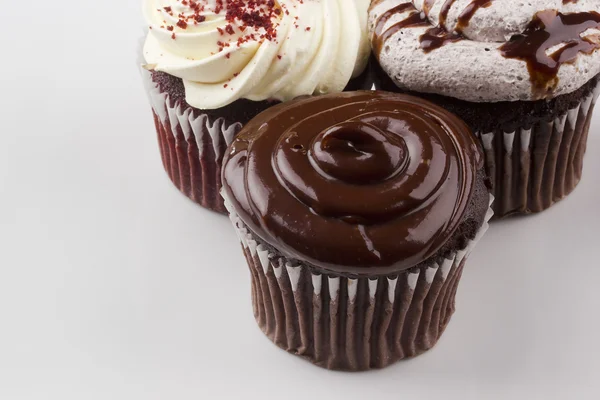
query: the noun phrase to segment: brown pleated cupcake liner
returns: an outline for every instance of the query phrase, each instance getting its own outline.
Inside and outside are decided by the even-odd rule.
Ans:
[[[447,326],[455,309],[455,296],[465,262],[474,246],[488,229],[493,212],[491,208],[476,238],[468,243],[467,247],[441,263],[424,268],[410,270],[391,277],[365,277],[353,278],[323,274],[273,254],[247,230],[232,209],[230,216],[239,236],[250,269],[252,285],[252,302],[255,318],[260,328],[269,339],[282,349],[304,358],[321,367],[334,370],[361,371],[385,367],[399,360],[419,355],[435,345]]]
[[[540,122],[529,128],[518,129],[513,132],[499,132],[477,133],[484,147],[487,170],[492,183],[492,192],[496,199],[493,207],[497,218],[517,213],[535,213],[543,211],[562,199],[573,191],[582,177],[583,163],[594,106],[600,93],[600,83],[594,91],[577,106],[565,114],[547,122]]]
[[[154,120],[157,133],[161,156],[164,167],[170,179],[177,188],[190,199],[204,207],[220,213],[227,213],[220,195],[222,161],[227,147],[242,127],[241,123],[228,124],[224,118],[214,118],[207,114],[171,101],[168,95],[160,91],[157,84],[152,81],[151,72],[142,70],[143,78],[153,111]]]

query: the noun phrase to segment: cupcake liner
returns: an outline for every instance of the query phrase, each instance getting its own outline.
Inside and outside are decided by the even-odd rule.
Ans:
[[[252,285],[252,304],[256,321],[267,337],[282,349],[300,356],[321,367],[338,370],[358,371],[385,367],[399,360],[418,355],[434,346],[444,331],[455,309],[455,296],[465,262],[474,246],[488,229],[493,212],[491,207],[476,238],[440,264],[407,271],[394,276],[353,278],[320,273],[274,254],[256,240],[252,233],[247,230],[226,201],[232,221],[239,236],[250,269]]]
[[[215,118],[190,107],[171,101],[168,95],[160,91],[157,84],[153,82],[150,71],[142,70],[142,77],[152,108],[163,165],[170,179],[179,190],[192,200],[208,209],[222,213],[226,213],[222,198],[219,193],[221,188],[221,168],[225,150],[242,127],[241,123],[230,124],[223,117]]]
[[[241,122],[232,123],[221,117],[213,117],[209,111],[204,113],[199,110],[171,100],[167,94],[160,91],[159,87],[152,79],[152,74],[142,67],[140,70],[145,89],[151,105],[163,166],[174,185],[184,194],[193,201],[204,207],[226,215],[226,210],[220,195],[222,162],[226,149],[243,126]],[[371,72],[367,69],[361,76],[352,80],[346,90],[368,90],[374,88]],[[144,27],[142,36],[139,40],[137,59],[139,67],[145,64],[143,49],[148,30]]]
[[[496,217],[501,217],[515,213],[533,213],[545,210],[572,192],[582,177],[583,163],[594,106],[600,94],[600,82],[592,93],[584,99],[579,105],[551,121],[537,123],[531,127],[518,129],[512,132],[497,131],[477,134],[483,144],[487,170],[492,182],[492,192],[496,199],[494,209]]]

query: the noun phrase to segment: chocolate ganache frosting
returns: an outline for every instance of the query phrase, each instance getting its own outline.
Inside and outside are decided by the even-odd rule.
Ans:
[[[223,173],[224,194],[243,223],[263,241],[288,257],[336,273],[393,274],[415,266],[432,256],[449,240],[460,224],[474,192],[476,177],[482,166],[482,156],[469,128],[455,116],[429,102],[414,97],[382,92],[356,92],[322,96],[289,102],[268,109],[245,126],[231,146],[225,159]]]

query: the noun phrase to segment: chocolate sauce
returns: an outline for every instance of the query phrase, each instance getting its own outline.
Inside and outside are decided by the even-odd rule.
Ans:
[[[289,258],[302,261],[332,272],[358,274],[393,274],[410,268],[428,259],[447,243],[460,224],[473,194],[476,173],[483,167],[483,160],[474,138],[465,124],[447,111],[419,98],[382,92],[366,91],[322,96],[283,103],[264,112],[247,124],[234,141],[224,161],[223,184],[226,195],[243,223],[263,241]]]
[[[370,9],[371,9],[384,1],[386,0],[372,0],[370,5],[369,8]]]
[[[426,54],[447,44],[459,41],[465,38],[461,35],[447,30],[446,23],[449,12],[456,0],[446,0],[442,6],[439,16],[439,26],[428,29],[420,38],[420,46]]]
[[[394,7],[381,15],[377,23],[373,45],[376,55],[380,54],[384,44],[387,40],[401,29],[409,27],[424,27],[430,24],[427,15],[435,3],[435,0],[425,0],[423,7],[424,12],[420,13],[411,3],[404,3]],[[424,52],[428,53],[449,43],[457,42],[464,39],[460,32],[467,27],[472,17],[480,8],[490,6],[493,0],[473,0],[459,16],[457,26],[457,32],[449,32],[445,27],[448,15],[456,0],[445,0],[440,11],[439,20],[439,26],[428,29],[420,38],[420,45]],[[405,12],[410,9],[414,9],[414,12],[409,15],[409,17],[391,26],[384,32],[383,30],[388,20],[397,13]]]
[[[464,36],[458,33],[449,32],[442,27],[438,26],[433,28],[428,29],[420,38],[420,46],[426,54],[443,46],[447,44],[464,40]]]
[[[373,41],[373,48],[376,54],[380,55],[384,44],[388,39],[403,28],[412,27],[420,27],[429,26],[429,21],[425,13],[417,11],[412,3],[404,3],[390,9],[381,15],[377,22],[375,29],[375,33]],[[405,12],[412,9],[413,11],[407,18],[394,24],[384,31],[385,26],[388,20],[396,14],[399,13]]]
[[[490,6],[494,0],[473,0],[461,13],[458,18],[457,24],[455,30],[461,34],[468,26],[472,18],[475,14],[480,8],[486,8]]]
[[[435,4],[436,0],[424,0],[423,5],[423,9],[424,13],[428,15],[431,10]]]
[[[581,34],[590,29],[600,29],[600,13],[594,12],[586,12],[563,14],[554,10],[539,11],[522,34],[513,36],[510,41],[499,48],[504,57],[526,61],[534,93],[541,98],[552,92],[558,83],[558,75],[560,68],[563,64],[575,61],[580,53],[589,54],[596,50],[600,49],[600,41],[581,37]],[[556,45],[565,45],[550,55],[546,53]]]
[[[457,0],[446,0],[442,6],[439,16],[439,26],[445,27],[448,15],[450,10],[452,6],[455,2]]]
[[[571,3],[576,3],[579,1],[577,0],[563,0],[563,4],[565,5]]]

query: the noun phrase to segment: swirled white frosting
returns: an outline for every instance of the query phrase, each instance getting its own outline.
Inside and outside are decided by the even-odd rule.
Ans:
[[[430,52],[422,51],[420,37],[429,29],[439,25],[441,10],[446,0],[437,0],[428,13],[429,26],[408,27],[401,29],[387,38],[378,57],[381,66],[399,87],[419,92],[440,94],[472,102],[529,101],[541,99],[533,89],[527,64],[524,60],[504,57],[500,48],[513,36],[524,32],[536,13],[545,10],[556,10],[562,13],[600,11],[600,0],[581,0],[564,4],[562,0],[496,0],[486,7],[479,8],[472,17],[468,26],[460,32],[466,39],[447,44]],[[563,64],[558,73],[558,84],[541,98],[552,98],[575,91],[600,73],[600,51],[595,51],[590,54],[579,53],[573,62]],[[369,15],[369,25],[372,36],[381,15],[399,5],[412,2],[407,0],[381,0],[373,2]],[[456,0],[450,9],[444,26],[449,33],[455,31],[459,16],[474,0]],[[383,31],[415,12],[414,8],[400,12],[389,18],[383,27]],[[593,41],[600,41],[600,30],[590,29],[581,35]],[[423,11],[425,0],[413,0],[414,7],[419,11]],[[549,49],[548,55],[560,49],[560,46]]]
[[[244,0],[144,0],[144,14],[150,29],[144,48],[144,55],[148,69],[164,72],[183,79],[187,101],[191,106],[201,109],[217,109],[242,98],[257,101],[272,99],[286,101],[299,96],[342,91],[352,77],[360,75],[367,63],[369,51],[367,23],[369,0],[286,0],[249,2]],[[269,26],[255,20],[251,12],[267,21]]]

